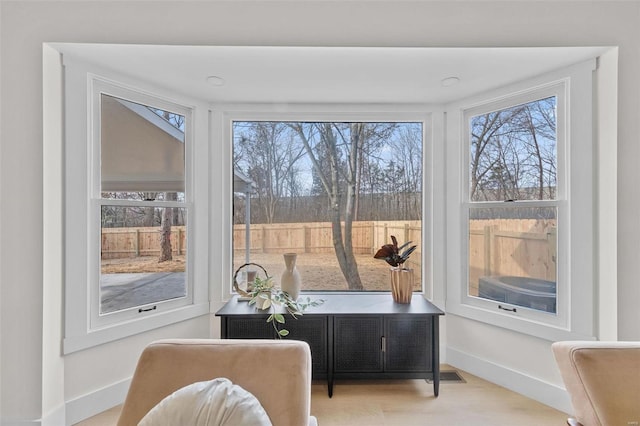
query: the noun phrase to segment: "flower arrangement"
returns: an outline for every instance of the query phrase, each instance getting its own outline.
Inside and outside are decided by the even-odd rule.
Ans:
[[[248,304],[255,305],[256,309],[265,310],[274,308],[274,312],[269,315],[266,322],[271,323],[279,338],[286,337],[290,332],[279,326],[285,324],[285,316],[281,313],[275,312],[275,307],[282,306],[295,319],[302,314],[308,307],[321,305],[325,301],[322,299],[316,300],[312,300],[308,297],[295,300],[286,292],[275,286],[272,277],[268,276],[265,278],[256,277],[249,295],[250,299]]]
[[[398,268],[403,268],[404,262],[408,260],[409,257],[417,247],[417,245],[415,245],[408,247],[412,242],[412,241],[407,242],[401,246],[398,246],[396,237],[391,235],[392,244],[386,244],[381,247],[373,257],[377,259],[384,259],[390,266]]]

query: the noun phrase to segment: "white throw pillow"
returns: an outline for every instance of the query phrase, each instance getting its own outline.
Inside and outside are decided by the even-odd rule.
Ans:
[[[147,413],[137,426],[241,426],[245,425],[258,426],[273,426],[264,409],[254,395],[225,378],[218,378],[214,380],[194,383],[178,390],[165,398]]]

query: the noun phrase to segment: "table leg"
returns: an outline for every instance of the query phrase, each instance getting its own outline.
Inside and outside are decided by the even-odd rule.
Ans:
[[[432,333],[432,365],[433,377],[434,393],[435,397],[438,397],[439,393],[440,374],[439,351],[439,319],[437,315],[434,314],[432,324],[433,328]]]
[[[328,364],[328,372],[327,376],[328,390],[328,395],[330,399],[333,394],[333,388],[334,380],[333,376],[334,366],[334,354],[333,339],[334,341],[333,333],[334,325],[333,316],[328,316],[328,328],[327,330],[328,342],[327,346],[328,350],[327,356]]]

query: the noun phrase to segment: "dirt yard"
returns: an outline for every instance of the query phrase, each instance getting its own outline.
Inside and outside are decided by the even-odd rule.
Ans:
[[[140,257],[102,260],[101,269],[102,274],[121,273],[158,272],[185,272],[185,255],[174,255],[172,261],[158,263],[158,256],[148,257]]]
[[[341,272],[335,254],[323,254],[298,254],[296,266],[301,276],[303,290],[348,290],[348,286]],[[389,276],[388,268],[384,261],[375,259],[371,256],[357,255],[358,268],[363,284],[367,290],[388,290]],[[257,253],[251,255],[251,261],[262,265],[278,284],[279,278],[285,267],[282,255]],[[242,261],[237,261],[234,267],[240,266]],[[236,258],[242,258],[238,254]]]
[[[297,268],[301,276],[303,290],[349,290],[346,282],[340,270],[334,254],[310,254],[299,254],[297,260]],[[153,272],[181,272],[185,270],[185,256],[174,256],[174,260],[169,262],[157,263],[157,257],[143,257],[135,258],[102,260],[102,273]],[[370,255],[357,255],[358,268],[362,282],[366,290],[374,291],[378,290],[389,291],[389,266],[382,260],[375,259]],[[284,261],[282,255],[274,254],[252,253],[251,262],[262,265],[270,275],[274,277],[275,282],[279,285],[279,278],[284,268]],[[244,262],[244,253],[236,253],[236,261],[234,265],[234,271]],[[419,268],[415,268],[415,289],[420,291],[420,272]],[[245,266],[244,271],[249,268]],[[259,276],[264,275],[260,272]],[[410,267],[414,266],[406,264]]]

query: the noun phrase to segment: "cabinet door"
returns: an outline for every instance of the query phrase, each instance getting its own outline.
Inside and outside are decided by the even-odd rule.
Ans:
[[[383,324],[381,316],[371,316],[360,315],[356,316],[334,316],[334,365],[336,373],[345,372],[382,372],[382,349],[381,351]]]
[[[286,339],[301,340],[307,342],[310,346],[312,358],[312,371],[315,376],[319,374],[327,374],[327,368],[328,351],[327,342],[327,317],[323,316],[302,316],[294,320],[291,316],[287,315],[285,324],[282,326],[290,332]]]
[[[266,322],[266,317],[245,317],[231,316],[227,318],[227,338],[234,339],[271,339],[275,337],[275,333],[271,324]]]
[[[431,317],[410,316],[395,316],[385,317],[384,328],[385,326],[385,354],[384,359],[385,371],[392,372],[426,372],[431,371]]]

